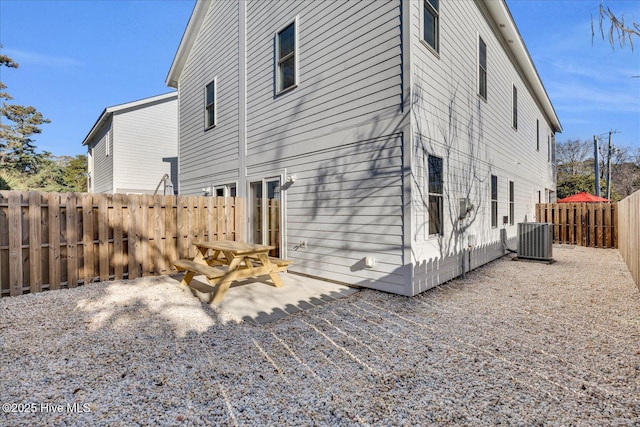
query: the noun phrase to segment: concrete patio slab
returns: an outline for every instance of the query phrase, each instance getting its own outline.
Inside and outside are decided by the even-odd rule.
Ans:
[[[227,292],[222,302],[216,305],[212,303],[214,287],[208,285],[204,276],[195,276],[189,288],[193,294],[205,303],[214,305],[220,309],[254,325],[269,323],[295,313],[329,303],[338,299],[348,297],[360,289],[346,286],[292,273],[280,273],[284,283],[284,287],[276,288],[269,279],[250,279],[234,283]],[[176,278],[181,281],[181,275]]]

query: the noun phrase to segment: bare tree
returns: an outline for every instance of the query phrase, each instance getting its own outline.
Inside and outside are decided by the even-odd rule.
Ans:
[[[443,156],[443,178],[447,184],[442,187],[443,206],[442,219],[448,225],[441,228],[443,233],[438,239],[440,254],[442,258],[459,253],[463,255],[466,251],[465,235],[478,218],[486,190],[485,186],[491,173],[491,161],[485,158],[488,151],[484,141],[482,113],[482,104],[473,93],[471,86],[467,87],[451,83],[446,103],[429,106],[427,93],[420,83],[429,80],[425,77],[414,86],[414,98],[412,104],[412,110],[417,128],[416,143],[415,149],[423,152],[417,157],[435,153]],[[416,182],[416,188],[423,188],[425,192],[420,195],[422,206],[429,206],[429,196],[424,183]],[[461,219],[460,200],[468,201],[468,214]],[[428,115],[432,118],[421,117],[422,114]]]
[[[635,160],[630,147],[626,146],[620,146],[612,150],[612,174],[611,176],[613,187],[620,198],[626,197],[639,189],[640,189],[640,166]]]
[[[557,163],[559,173],[570,175],[584,174],[586,171],[585,162],[590,156],[592,148],[592,142],[577,139],[573,140],[570,139],[565,142],[559,142],[556,147]]]
[[[640,37],[640,24],[634,22],[626,23],[624,15],[617,15],[612,12],[610,8],[605,6],[603,1],[599,8],[599,31],[603,40],[605,39],[605,26],[609,27],[606,31],[609,42],[613,48],[617,44],[623,49],[628,41],[632,51],[635,48],[633,42],[635,37]],[[594,23],[592,18],[592,40],[595,35]]]

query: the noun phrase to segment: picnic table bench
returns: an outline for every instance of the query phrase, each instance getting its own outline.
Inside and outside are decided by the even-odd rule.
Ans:
[[[223,240],[208,242],[195,242],[194,244],[198,250],[196,257],[192,260],[179,259],[172,262],[177,270],[186,272],[181,282],[182,286],[188,286],[196,274],[204,276],[209,284],[216,287],[213,297],[212,302],[219,303],[223,298],[230,285],[235,281],[253,277],[266,276],[270,277],[275,287],[283,286],[282,278],[277,274],[286,270],[292,261],[268,256],[268,252],[274,248],[273,246],[261,245],[234,241]]]

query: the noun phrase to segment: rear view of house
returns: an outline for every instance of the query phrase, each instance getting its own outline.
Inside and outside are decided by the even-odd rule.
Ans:
[[[504,1],[297,1],[202,1],[197,2],[168,76],[167,84],[179,90],[179,192],[192,194],[237,195],[245,198],[245,240],[276,246],[278,255],[295,261],[291,271],[406,295],[416,294],[504,254],[505,242],[515,248],[516,223],[535,220],[535,203],[554,198],[555,174],[553,165],[555,133],[561,131],[560,123]]]
[[[158,188],[159,194],[165,194],[166,188],[173,195],[173,188],[177,187],[177,143],[178,139],[177,124],[178,96],[176,92],[161,95],[106,108],[83,141],[88,151],[89,192],[102,193],[128,193],[153,194]]]

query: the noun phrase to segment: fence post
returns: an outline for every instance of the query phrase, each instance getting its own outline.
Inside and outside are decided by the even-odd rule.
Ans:
[[[122,194],[113,194],[113,221],[112,225],[113,231],[113,260],[114,280],[121,280],[124,276],[124,255],[123,226],[123,211]]]
[[[29,192],[29,207],[28,211],[29,221],[29,237],[30,283],[30,293],[39,292],[42,290],[42,264],[41,257],[42,235],[41,212],[42,212],[41,201],[41,197],[40,193],[34,192]]]
[[[167,264],[169,272],[172,266],[167,263],[178,258],[178,245],[179,237],[178,233],[177,210],[176,206],[177,204],[177,196],[171,195],[164,197],[165,215],[165,222],[166,238],[165,243]]]
[[[136,219],[139,212],[138,201],[138,195],[130,195],[127,197],[128,205],[128,252],[128,279],[134,279],[139,277],[138,264],[137,260],[139,249],[139,243],[138,228]]]
[[[61,280],[60,276],[61,272],[60,245],[61,241],[60,236],[60,227],[61,223],[60,212],[60,193],[49,193],[48,198],[49,237],[49,275],[50,289],[59,289]]]
[[[22,294],[23,281],[22,246],[22,219],[21,198],[22,194],[17,192],[11,192],[9,195],[8,205],[9,223],[8,231],[9,237],[9,273],[10,295],[13,296]]]
[[[82,210],[82,231],[81,229],[83,248],[83,280],[85,285],[90,283],[93,281],[94,273],[94,258],[93,235],[93,204],[92,195],[89,193],[85,193],[81,196]]]
[[[67,286],[71,288],[76,287],[78,282],[78,271],[77,248],[78,239],[77,234],[78,223],[77,222],[77,198],[75,193],[67,193],[66,198],[66,233],[67,255]]]
[[[98,199],[98,229],[99,271],[100,281],[106,281],[109,277],[109,233],[108,200],[109,195],[105,194],[97,195]]]

